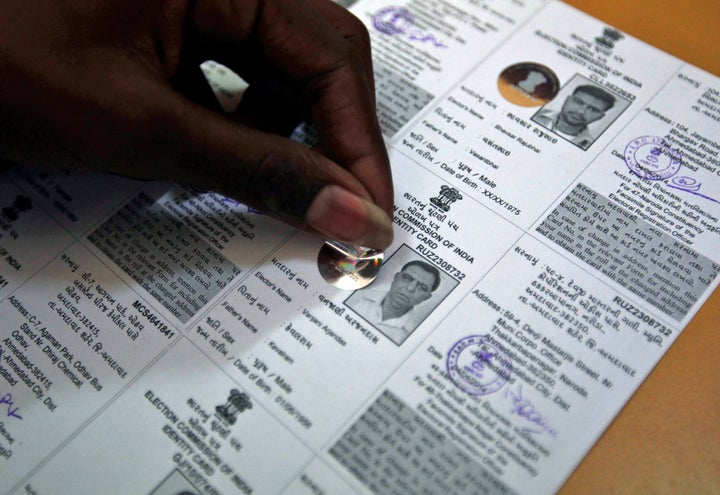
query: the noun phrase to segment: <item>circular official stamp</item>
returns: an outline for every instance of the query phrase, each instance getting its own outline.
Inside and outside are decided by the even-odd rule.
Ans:
[[[509,379],[512,372],[512,363],[509,357],[501,350],[493,344],[489,336],[473,335],[464,338],[455,343],[448,353],[446,361],[447,374],[456,386],[470,395],[487,395],[498,391]]]
[[[406,30],[413,25],[413,18],[412,14],[407,8],[398,6],[388,6],[377,11],[372,18],[372,24],[377,30],[385,34],[392,35],[404,34]]]
[[[651,180],[664,180],[673,177],[680,170],[682,163],[682,158],[679,151],[671,148],[669,144],[662,137],[656,136],[641,136],[630,142],[625,148],[624,157],[627,166],[634,174],[644,179]]]

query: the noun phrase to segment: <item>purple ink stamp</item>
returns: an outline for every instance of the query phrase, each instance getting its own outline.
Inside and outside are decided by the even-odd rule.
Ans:
[[[373,27],[384,34],[393,35],[404,34],[406,30],[413,25],[413,17],[410,11],[406,7],[393,6],[389,6],[381,9],[374,14],[372,20]]]
[[[512,363],[509,357],[501,350],[493,344],[489,336],[473,335],[460,340],[449,350],[446,361],[447,374],[456,386],[470,395],[487,395],[499,391],[509,379],[512,372]]]
[[[672,177],[680,170],[682,163],[682,158],[679,151],[672,149],[669,145],[662,137],[654,136],[642,136],[635,139],[628,144],[625,149],[624,156],[626,164],[632,173],[646,180],[664,180]]]

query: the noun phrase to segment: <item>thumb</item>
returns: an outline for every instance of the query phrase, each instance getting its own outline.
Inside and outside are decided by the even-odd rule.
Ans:
[[[172,180],[194,184],[220,193],[253,207],[294,226],[319,233],[333,239],[377,249],[385,249],[392,241],[392,223],[385,211],[374,203],[369,192],[350,172],[319,153],[283,137],[245,126],[185,100],[169,95],[161,110],[165,115],[162,120],[171,123],[172,131],[162,133],[170,142],[160,148],[173,150],[174,160],[169,161],[166,175]]]

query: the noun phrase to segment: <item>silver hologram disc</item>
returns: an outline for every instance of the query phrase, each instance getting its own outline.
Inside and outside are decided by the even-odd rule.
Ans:
[[[318,268],[321,275],[329,284],[344,290],[355,290],[365,287],[375,279],[378,273],[384,257],[383,251],[344,243],[336,241],[326,241],[318,254]]]

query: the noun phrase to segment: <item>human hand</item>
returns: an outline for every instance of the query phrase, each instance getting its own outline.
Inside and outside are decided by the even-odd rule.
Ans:
[[[0,153],[4,158],[74,168],[105,170],[136,178],[172,180],[219,192],[294,225],[341,241],[382,249],[391,244],[393,194],[388,159],[375,114],[369,39],[361,22],[329,0],[123,0],[57,2],[36,0],[4,0],[0,7]],[[266,130],[252,114],[229,117],[199,105],[195,87],[185,79],[202,61],[213,59],[231,68],[249,82],[271,80],[298,93],[306,104],[321,136],[321,146],[312,150]]]

